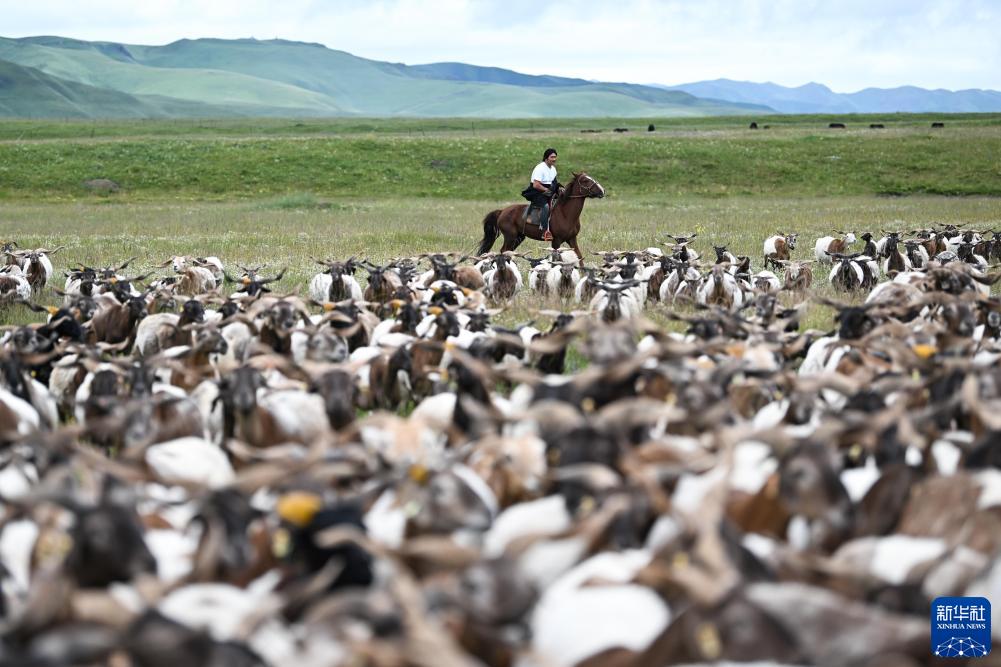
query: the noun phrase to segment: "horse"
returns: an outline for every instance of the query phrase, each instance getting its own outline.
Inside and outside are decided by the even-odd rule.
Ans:
[[[549,229],[553,236],[552,247],[556,250],[565,242],[572,248],[583,266],[583,255],[577,243],[577,236],[580,231],[580,217],[586,198],[603,198],[605,194],[604,188],[594,179],[585,173],[573,173],[573,179],[554,200],[551,206]],[[542,232],[539,226],[523,221],[526,205],[521,204],[491,211],[483,220],[484,236],[476,255],[481,256],[489,252],[500,233],[504,236],[502,252],[515,250],[526,237],[542,241]]]

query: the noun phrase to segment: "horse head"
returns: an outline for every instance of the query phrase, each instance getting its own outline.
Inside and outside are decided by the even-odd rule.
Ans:
[[[569,186],[566,190],[566,195],[571,197],[602,198],[606,195],[603,186],[585,172],[573,172],[573,177]]]

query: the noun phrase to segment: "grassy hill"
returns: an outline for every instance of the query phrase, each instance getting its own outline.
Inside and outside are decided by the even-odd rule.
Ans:
[[[110,118],[117,119],[134,118],[138,119],[243,116],[255,115],[259,108],[247,108],[241,104],[215,105],[158,95],[136,95],[68,80],[46,74],[38,69],[0,60],[0,117],[41,118]],[[279,115],[288,109],[274,108],[271,115]]]
[[[315,116],[361,115],[370,116],[529,117],[610,116],[627,117],[650,116],[665,117],[760,113],[765,107],[700,99],[684,92],[628,84],[598,83],[574,79],[528,76],[505,70],[450,63],[410,66],[364,59],[319,45],[281,40],[182,40],[163,46],[128,45],[106,42],[88,42],[58,37],[35,37],[19,39],[0,38],[0,58],[60,79],[133,96],[152,95],[206,106],[204,115]],[[110,108],[108,116],[128,116],[134,113],[116,113]]]

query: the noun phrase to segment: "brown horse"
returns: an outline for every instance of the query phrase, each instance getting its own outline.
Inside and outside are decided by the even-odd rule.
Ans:
[[[582,264],[583,256],[577,242],[577,237],[580,231],[580,217],[586,198],[602,198],[605,194],[603,187],[595,180],[584,172],[573,174],[573,178],[560,195],[553,200],[550,217],[550,230],[553,236],[552,247],[556,249],[566,242],[573,249]],[[481,256],[490,251],[498,235],[502,233],[504,237],[502,251],[514,251],[526,237],[542,241],[542,232],[538,225],[523,221],[526,205],[522,204],[491,211],[483,220],[484,237],[476,254]]]

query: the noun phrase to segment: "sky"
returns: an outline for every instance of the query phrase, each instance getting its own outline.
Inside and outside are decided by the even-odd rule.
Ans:
[[[450,61],[505,68],[531,74],[549,74],[598,80],[670,85],[721,78],[795,86],[817,81],[839,92],[852,92],[868,87],[918,86],[953,90],[979,88],[1001,90],[1001,0],[574,0],[559,2],[468,0],[169,0],[0,0],[0,37],[56,35],[81,39],[156,45],[197,37],[283,39],[319,43],[366,58],[411,64]]]

